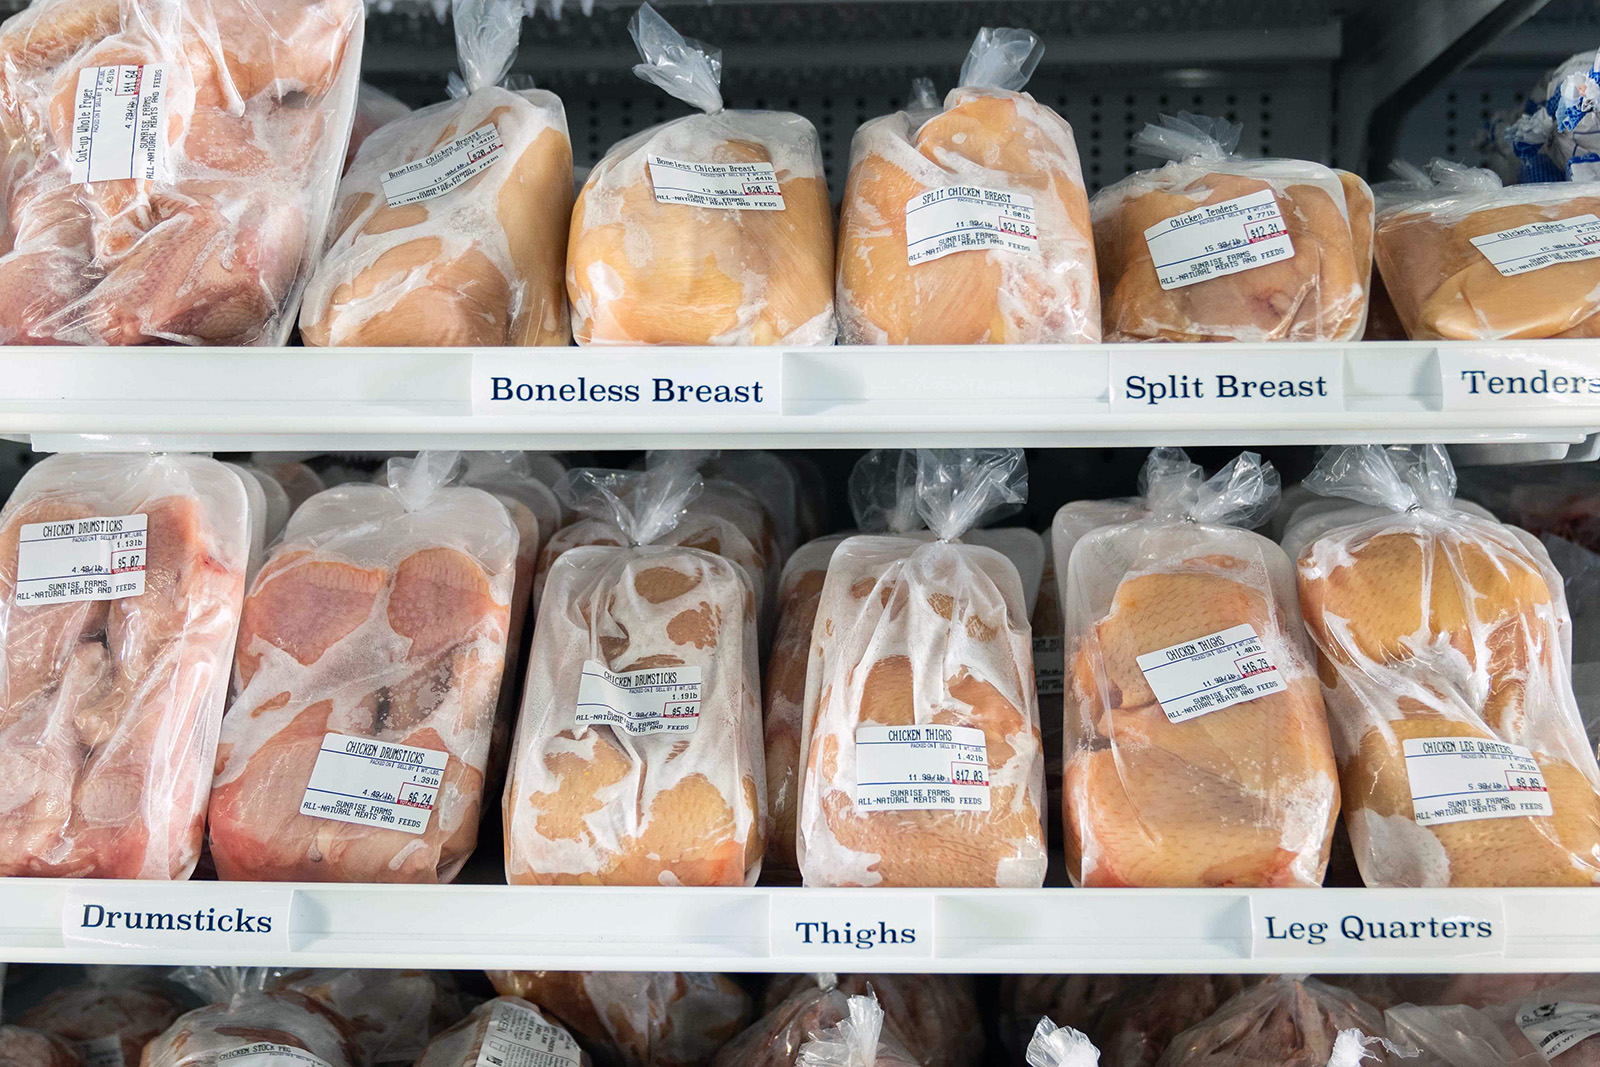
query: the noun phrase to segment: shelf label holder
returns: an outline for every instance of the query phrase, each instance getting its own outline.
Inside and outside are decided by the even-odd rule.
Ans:
[[[893,890],[837,891],[814,888],[772,893],[769,906],[769,957],[778,958],[858,956],[864,964],[876,959],[933,959],[935,952],[934,895],[924,892],[901,893]]]
[[[1591,349],[1552,352],[1547,345],[1542,352],[1518,348],[1513,342],[1490,346],[1441,347],[1438,351],[1441,399],[1443,411],[1475,411],[1521,409],[1547,409],[1553,406],[1600,408],[1600,368]]]
[[[1149,346],[1113,347],[1109,354],[1109,408],[1118,413],[1238,414],[1243,413],[1342,413],[1345,409],[1345,360],[1339,347],[1306,345],[1303,350],[1200,352],[1189,346],[1180,351]]]
[[[783,352],[779,350],[684,350],[642,348],[623,351],[578,348],[554,350],[507,349],[474,351],[471,363],[471,402],[474,415],[587,417],[778,416],[783,413]]]
[[[1490,894],[1456,894],[1444,899],[1426,893],[1400,895],[1368,890],[1356,905],[1347,894],[1329,895],[1313,890],[1289,890],[1251,897],[1251,958],[1294,957],[1298,958],[1437,957],[1503,957],[1506,953],[1506,918],[1503,898]]]
[[[285,955],[290,947],[290,922],[295,891],[291,887],[218,883],[215,890],[201,894],[174,893],[170,883],[114,881],[69,886],[62,897],[61,930],[64,947],[97,953],[124,952],[150,958],[173,952],[233,954],[247,962]]]

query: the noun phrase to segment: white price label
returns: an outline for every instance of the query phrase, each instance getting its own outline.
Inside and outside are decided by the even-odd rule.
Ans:
[[[426,832],[448,762],[448,753],[362,737],[328,733],[324,739],[301,801],[301,815],[418,834]]]
[[[484,1035],[475,1067],[576,1067],[581,1061],[581,1053],[577,1043],[567,1031],[545,1020],[537,1011],[517,1003],[501,1000],[491,1006],[489,1025]]]
[[[1328,901],[1323,894],[1273,891],[1251,898],[1252,957],[1385,957],[1404,959],[1420,956],[1493,956],[1505,953],[1504,904],[1495,896],[1454,893],[1445,899],[1420,893],[1371,896],[1355,906],[1347,894]]]
[[[1552,1059],[1587,1039],[1600,1033],[1600,1005],[1574,1002],[1531,1003],[1519,1009],[1516,1018],[1517,1025],[1546,1060]]]
[[[232,1067],[329,1067],[326,1061],[303,1049],[278,1043],[261,1041],[219,1054],[215,1062]]]
[[[487,123],[439,148],[425,157],[388,171],[381,176],[380,181],[388,206],[395,207],[426,201],[448,193],[491,166],[505,155],[505,145],[496,125]]]
[[[1264,650],[1259,637],[1250,625],[1242,624],[1220,632],[1138,656],[1136,661],[1167,717],[1174,724],[1285,689],[1285,685],[1276,665]]]
[[[1231,275],[1294,257],[1294,249],[1275,195],[1269,188],[1234,199],[1201,207],[1167,219],[1146,229],[1144,234],[1162,289],[1173,290],[1214,278]]]
[[[1528,748],[1498,741],[1469,737],[1439,737],[1435,738],[1407,738],[1402,741],[1416,824],[1431,825],[1495,818],[1554,815],[1545,778]]]
[[[115,1033],[78,1042],[78,1048],[84,1060],[85,1067],[126,1067],[121,1035]]]
[[[780,891],[770,895],[770,955],[775,958],[828,956],[861,959],[888,958],[932,958],[934,947],[934,920],[933,897],[926,893],[904,893],[890,889],[876,889],[869,893],[808,887],[802,890]]]
[[[908,264],[914,265],[938,259],[956,252],[995,249],[1027,255],[1038,254],[1038,236],[1032,196],[972,186],[952,186],[929,191],[906,201],[905,214]]]
[[[1600,257],[1600,218],[1591,213],[1564,219],[1532,223],[1504,231],[1472,237],[1471,242],[1504,277],[1511,277],[1550,266]]]
[[[651,155],[647,162],[655,198],[659,203],[734,210],[783,211],[785,204],[774,167],[770,162],[728,163],[720,164],[691,162]]]
[[[608,725],[636,736],[666,733],[687,735],[696,732],[700,711],[702,672],[699,666],[682,666],[615,672],[599,661],[585,660],[579,686],[575,720],[583,725]]]
[[[858,726],[856,730],[857,780],[854,802],[860,811],[929,810],[990,811],[990,791],[986,737],[981,728],[931,724],[914,726]]]
[[[1438,352],[1441,381],[1442,408],[1447,411],[1520,408],[1547,409],[1553,406],[1600,406],[1600,378],[1588,353],[1567,355],[1552,353],[1536,354],[1520,352],[1513,343],[1489,346],[1441,345]]]
[[[121,881],[75,884],[66,887],[61,913],[62,939],[66,948],[89,952],[124,951],[136,959],[173,951],[238,954],[248,960],[264,952],[288,951],[293,890],[286,886],[249,886],[236,883],[193,883],[178,887],[162,882]]]
[[[161,64],[91,67],[80,69],[75,90],[70,181],[76,184],[132,179],[153,180],[165,177],[165,144],[164,125],[166,70]]]
[[[83,601],[106,601],[141,595],[144,591],[147,554],[148,515],[140,514],[116,517],[97,517],[22,525],[19,535],[15,604],[32,605]]]
[[[783,352],[779,350],[686,353],[665,349],[627,352],[603,353],[585,349],[580,357],[542,355],[533,350],[485,350],[473,354],[471,389],[473,411],[482,414],[528,417],[565,416],[625,418],[700,415],[731,417],[782,415]]]
[[[1292,413],[1339,412],[1344,410],[1344,357],[1342,351],[1305,345],[1304,350],[1287,355],[1274,352],[1236,352],[1222,355],[1190,352],[1174,353],[1159,346],[1111,346],[1109,394],[1111,411],[1171,411],[1226,414],[1254,412]]]
[[[1058,695],[1065,691],[1064,678],[1065,671],[1064,652],[1064,638],[1060,635],[1033,637],[1033,654],[1037,695],[1041,696]]]

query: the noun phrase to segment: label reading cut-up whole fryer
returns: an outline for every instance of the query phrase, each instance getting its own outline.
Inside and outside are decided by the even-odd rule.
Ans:
[[[155,180],[164,176],[165,158],[164,124],[166,68],[157,64],[88,67],[79,71],[74,102],[70,180],[76,184],[132,179]]]
[[[1549,816],[1554,814],[1549,792],[1541,770],[1528,748],[1476,737],[1449,736],[1402,739],[1415,820],[1420,825],[1444,824],[1471,820],[1527,816]]]
[[[947,810],[987,812],[991,806],[986,737],[981,728],[927,724],[910,726],[861,725],[856,728],[856,808],[863,811],[912,810]]]
[[[575,719],[579,724],[611,726],[636,736],[666,733],[687,735],[696,731],[700,712],[702,672],[699,666],[684,665],[617,672],[596,660],[585,660],[580,680]]]
[[[308,816],[420,834],[425,832],[437,799],[448,760],[448,753],[367,738],[330,733],[325,736],[302,799],[300,813]]]
[[[22,525],[19,538],[14,602],[22,606],[85,601],[107,601],[144,594],[148,533],[148,515],[138,515],[86,518]]]
[[[1138,656],[1137,663],[1168,719],[1174,724],[1285,689],[1279,670],[1265,651],[1252,625],[1242,624],[1229,629]]]

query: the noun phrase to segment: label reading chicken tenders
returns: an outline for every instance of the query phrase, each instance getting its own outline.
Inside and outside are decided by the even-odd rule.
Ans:
[[[107,601],[144,594],[148,516],[143,514],[117,517],[97,517],[23,525],[20,529],[14,602],[20,606],[85,601]]]
[[[325,736],[301,802],[300,813],[309,816],[418,834],[425,833],[439,793],[448,760],[448,753],[366,738],[329,733]]]
[[[534,1009],[507,1001],[499,1001],[491,1008],[489,1024],[484,1035],[475,1067],[576,1067],[581,1061],[579,1046],[567,1031],[546,1021]]]
[[[1136,660],[1147,682],[1170,722],[1175,724],[1286,688],[1276,665],[1265,652],[1259,637],[1250,625],[1243,624],[1210,635],[1138,656]]]
[[[1235,274],[1294,257],[1294,248],[1275,195],[1270,188],[1235,199],[1201,207],[1167,219],[1146,229],[1144,234],[1162,289],[1173,290],[1214,278]]]
[[[1526,816],[1550,816],[1554,814],[1548,788],[1539,766],[1528,748],[1488,739],[1455,736],[1430,738],[1407,738],[1402,741],[1416,824],[1431,825],[1474,820]]]
[[[1547,1061],[1593,1036],[1600,1034],[1600,1005],[1574,1002],[1553,1002],[1524,1005],[1518,1012],[1516,1018],[1517,1025]]]
[[[1511,277],[1550,266],[1600,257],[1600,218],[1592,213],[1563,219],[1534,223],[1504,231],[1473,237],[1470,241],[1494,266],[1502,276]]]
[[[165,174],[165,149],[164,124],[166,69],[160,64],[89,67],[79,71],[74,102],[70,180],[76,184],[129,179],[156,180]]]
[[[786,207],[773,164],[764,161],[720,164],[683,161],[652,155],[648,159],[648,169],[656,201],[660,203],[733,210],[782,211]]]
[[[908,264],[913,265],[934,260],[961,251],[995,249],[1027,255],[1037,255],[1039,235],[1035,220],[1033,199],[1027,195],[971,186],[952,186],[928,191],[906,201],[905,222]]]
[[[386,172],[379,179],[389,207],[397,207],[426,201],[446,194],[490,167],[507,153],[497,125],[491,122],[447,143],[427,156]]]
[[[329,1067],[328,1063],[315,1055],[300,1048],[271,1042],[257,1042],[221,1054],[215,1059],[218,1064],[226,1064],[230,1067]]]
[[[858,726],[856,730],[857,781],[855,795],[856,809],[867,811],[906,810],[951,810],[985,812],[990,811],[990,789],[986,735],[980,728],[933,724],[912,726]]]
[[[612,671],[599,661],[585,660],[579,684],[576,722],[587,725],[608,725],[636,736],[664,733],[688,735],[695,732],[700,714],[702,672],[699,666],[676,666],[621,672]]]

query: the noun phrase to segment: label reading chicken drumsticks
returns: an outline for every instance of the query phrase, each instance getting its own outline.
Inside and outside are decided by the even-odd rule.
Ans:
[[[1600,218],[1592,213],[1568,218],[1536,223],[1471,238],[1471,242],[1503,276],[1510,277],[1558,264],[1600,258]]]
[[[327,1062],[305,1050],[291,1046],[270,1042],[258,1042],[218,1055],[216,1062],[231,1067],[329,1067]]]
[[[700,714],[702,672],[700,667],[692,665],[652,668],[623,672],[612,671],[599,661],[585,660],[579,684],[576,722],[587,725],[608,725],[635,736],[665,733],[688,735],[695,732]]]
[[[75,94],[70,178],[74,184],[131,179],[154,180],[164,176],[165,162],[164,124],[166,69],[160,64],[91,67],[80,70]]]
[[[905,208],[905,222],[908,265],[914,265],[935,260],[960,251],[997,249],[1027,255],[1037,255],[1039,238],[1032,196],[972,186],[952,186],[928,191],[907,201]]]
[[[1175,724],[1286,688],[1276,664],[1270,659],[1253,627],[1246,623],[1222,631],[1136,657],[1136,662],[1170,722]]]
[[[1539,1051],[1545,1060],[1549,1060],[1593,1036],[1600,1034],[1600,1005],[1574,1002],[1552,1002],[1525,1005],[1517,1012],[1516,1023],[1528,1039]]]
[[[447,143],[427,156],[386,172],[379,179],[389,207],[398,207],[428,200],[444,195],[493,165],[506,154],[504,142],[496,125],[491,122]]]
[[[106,601],[141,595],[145,588],[148,515],[139,514],[119,517],[97,517],[22,525],[18,545],[17,575],[14,602],[22,606],[84,601]]]
[[[328,733],[324,738],[301,802],[301,815],[420,834],[426,832],[448,762],[448,753],[367,738]]]
[[[1144,234],[1162,289],[1178,289],[1210,279],[1234,274],[1292,258],[1295,250],[1273,190],[1265,189],[1245,196],[1199,208],[1169,218],[1146,229]]]
[[[491,1008],[489,1024],[482,1041],[475,1067],[575,1067],[582,1061],[579,1046],[567,1031],[548,1022],[531,1008],[507,1001],[499,1001]]]
[[[740,163],[702,163],[677,160],[651,155],[646,163],[657,203],[684,205],[705,208],[738,210],[781,211],[786,207],[773,164],[763,161]]]
[[[912,810],[948,810],[986,812],[990,810],[990,788],[986,737],[982,728],[929,724],[912,726],[886,726],[864,725],[855,728],[857,777],[855,800],[858,811]]]
[[[1407,738],[1402,741],[1416,824],[1429,825],[1495,818],[1553,815],[1553,807],[1544,777],[1529,748],[1481,738],[1453,736],[1430,738]]]

